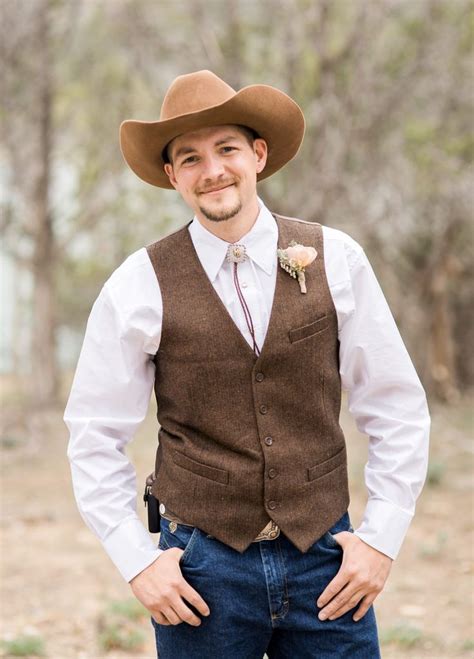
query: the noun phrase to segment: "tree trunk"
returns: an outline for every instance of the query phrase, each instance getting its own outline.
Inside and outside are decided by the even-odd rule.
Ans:
[[[38,21],[38,55],[39,61],[37,134],[38,138],[38,160],[35,179],[32,183],[32,206],[34,233],[34,252],[32,262],[32,271],[34,284],[33,297],[32,348],[31,363],[32,369],[31,386],[32,400],[36,407],[44,408],[54,402],[58,397],[59,378],[56,360],[55,321],[55,284],[54,280],[55,262],[55,252],[54,235],[50,210],[49,197],[51,169],[52,133],[51,127],[52,117],[52,75],[49,38],[47,2],[44,11],[39,12]]]
[[[426,308],[429,320],[428,346],[427,355],[428,359],[429,387],[438,399],[447,402],[452,402],[459,398],[459,392],[456,369],[455,344],[451,305],[451,297],[454,286],[454,281],[458,274],[458,266],[454,257],[456,237],[461,225],[461,220],[454,216],[449,219],[443,233],[439,238],[438,243],[432,246],[432,259],[430,265],[425,274]]]
[[[446,402],[452,402],[460,396],[456,380],[456,369],[454,349],[453,330],[451,323],[451,317],[449,299],[449,267],[444,258],[432,280],[431,291],[432,312],[430,325],[429,346],[430,372],[435,395],[440,399]]]

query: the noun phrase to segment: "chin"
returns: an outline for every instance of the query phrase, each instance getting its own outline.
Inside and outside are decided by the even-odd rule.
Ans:
[[[199,209],[206,219],[217,222],[221,221],[225,221],[233,218],[240,212],[242,208],[242,204],[240,203],[225,205],[226,206],[218,205],[213,207],[201,206]]]

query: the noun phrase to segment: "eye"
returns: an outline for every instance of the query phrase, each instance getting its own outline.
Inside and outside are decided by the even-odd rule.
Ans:
[[[236,150],[236,148],[232,146],[225,146],[221,148],[221,152],[222,151],[225,153],[230,153],[232,151]]]
[[[186,158],[182,161],[181,165],[191,164],[197,161],[197,156],[193,155]]]

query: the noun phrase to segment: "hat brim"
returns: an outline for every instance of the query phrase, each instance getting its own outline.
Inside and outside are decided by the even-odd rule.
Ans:
[[[266,85],[252,85],[242,89],[225,102],[199,111],[181,115],[171,119],[159,121],[124,120],[120,127],[120,146],[124,159],[133,171],[143,180],[158,187],[172,189],[173,187],[164,171],[163,149],[173,139],[179,135],[205,127],[231,124],[244,125],[253,129],[267,142],[268,152],[266,167],[257,175],[257,180],[261,180],[275,173],[296,155],[303,139],[305,128],[305,121],[301,109],[288,95],[273,87]]]

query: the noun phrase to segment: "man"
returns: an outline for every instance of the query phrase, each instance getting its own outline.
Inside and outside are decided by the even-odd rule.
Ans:
[[[304,120],[299,106],[284,93],[266,85],[253,85],[236,92],[208,70],[177,77],[165,96],[159,122],[125,121],[121,127],[121,148],[126,161],[139,177],[156,186],[176,189],[195,214],[193,220],[172,234],[131,255],[110,277],[93,307],[64,419],[71,432],[68,452],[79,509],[139,599],[151,612],[160,659],[198,657],[331,657],[380,657],[373,603],[385,583],[409,525],[426,475],[429,419],[425,395],[374,274],[361,247],[346,234],[319,224],[273,215],[257,196],[256,183],[279,169],[296,154],[303,138]],[[154,383],[160,427],[152,492],[160,502],[161,530],[158,549],[136,515],[134,471],[123,450],[145,415]],[[341,384],[347,389],[350,409],[360,430],[371,437],[365,475],[369,496],[362,524],[354,531],[347,510],[349,502],[345,441],[339,423]]]

